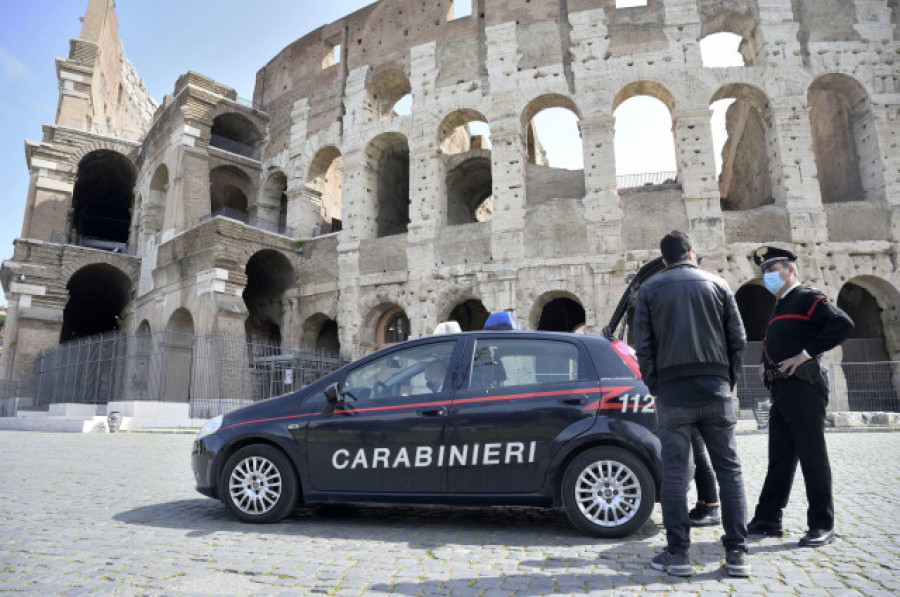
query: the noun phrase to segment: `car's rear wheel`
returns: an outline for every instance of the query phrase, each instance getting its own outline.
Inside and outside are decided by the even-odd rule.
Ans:
[[[288,515],[297,506],[298,479],[290,460],[279,450],[269,445],[250,445],[239,450],[229,458],[224,467],[220,479],[219,494],[227,510],[241,521],[255,523],[270,523],[278,521]]]
[[[655,500],[655,488],[652,476],[646,465],[638,458],[624,449],[611,446],[600,446],[586,450],[571,461],[564,474],[561,486],[562,501],[568,517],[576,528],[594,537],[611,538],[625,537],[639,529],[650,516]]]

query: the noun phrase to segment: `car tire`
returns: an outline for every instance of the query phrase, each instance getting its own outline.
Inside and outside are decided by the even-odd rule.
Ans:
[[[567,515],[574,526],[590,536],[602,538],[619,538],[627,536],[638,530],[650,517],[655,501],[655,486],[649,469],[640,459],[625,449],[612,446],[597,446],[584,451],[571,461],[565,471],[561,484],[561,498]]]
[[[277,522],[292,512],[297,505],[298,491],[298,479],[291,462],[284,453],[270,445],[250,445],[239,450],[228,459],[221,474],[219,486],[219,495],[227,510],[235,517],[244,522],[263,524]]]

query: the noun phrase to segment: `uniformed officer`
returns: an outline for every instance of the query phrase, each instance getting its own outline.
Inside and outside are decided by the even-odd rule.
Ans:
[[[826,545],[833,541],[834,515],[831,471],[824,434],[828,389],[827,378],[818,361],[820,355],[842,343],[855,327],[849,316],[833,304],[818,290],[800,285],[795,253],[778,247],[762,246],[753,253],[753,260],[762,269],[764,285],[777,299],[763,342],[763,355],[760,373],[772,396],[768,436],[768,470],[754,515],[748,526],[749,534],[782,536],[782,510],[787,504],[798,460],[806,483],[808,532],[800,539],[800,545],[814,547]]]

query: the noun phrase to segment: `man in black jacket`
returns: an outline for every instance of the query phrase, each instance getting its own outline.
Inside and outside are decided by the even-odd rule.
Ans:
[[[825,418],[828,399],[828,381],[818,361],[819,356],[844,341],[855,327],[850,317],[817,290],[799,285],[795,253],[778,247],[763,246],[754,251],[754,261],[762,269],[765,286],[777,299],[765,336],[761,374],[773,397],[769,422],[768,470],[753,520],[747,525],[751,534],[782,536],[782,510],[787,504],[798,461],[803,471],[808,502],[807,521],[810,530],[800,540],[800,546],[819,547],[833,542],[834,514],[831,471],[825,439]]]
[[[661,493],[663,520],[667,535],[667,548],[651,560],[651,567],[684,577],[693,573],[689,558],[690,526],[686,496],[690,476],[692,432],[697,429],[705,442],[718,480],[726,554],[725,569],[730,576],[749,576],[750,570],[747,555],[746,501],[740,462],[737,454],[734,433],[736,417],[731,391],[736,381],[746,340],[743,324],[733,294],[724,280],[697,268],[695,256],[689,236],[674,230],[661,239],[660,248],[667,269],[643,285],[638,294],[633,326],[635,346],[643,379],[657,399],[658,431],[662,447],[663,479]]]

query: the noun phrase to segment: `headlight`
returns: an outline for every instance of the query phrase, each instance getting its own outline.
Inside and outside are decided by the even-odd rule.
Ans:
[[[220,415],[208,420],[203,426],[197,436],[197,440],[201,439],[211,434],[216,432],[221,426],[223,419],[223,415]]]

